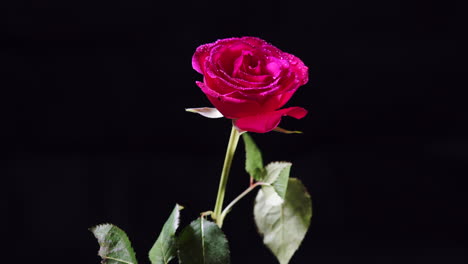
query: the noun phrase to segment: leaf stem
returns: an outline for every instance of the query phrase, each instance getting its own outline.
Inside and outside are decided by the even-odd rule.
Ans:
[[[222,219],[221,215],[222,209],[225,193],[227,183],[230,170],[235,151],[239,140],[240,134],[236,127],[232,126],[231,132],[227,148],[224,162],[220,180],[215,206],[213,211],[212,218],[216,221],[217,225],[221,228],[222,224]]]
[[[269,185],[269,184],[261,182],[257,182],[252,184],[246,189],[246,190],[239,195],[227,206],[225,208],[220,215],[218,220],[220,224],[219,226],[221,227],[226,216],[231,210],[233,206],[245,196],[253,190],[258,186],[265,185]]]

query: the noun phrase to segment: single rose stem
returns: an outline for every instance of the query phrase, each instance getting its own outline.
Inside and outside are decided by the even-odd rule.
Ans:
[[[227,148],[224,162],[220,180],[215,206],[213,212],[212,217],[221,228],[222,222],[221,215],[226,187],[231,166],[232,162],[240,135],[239,131],[233,125],[231,132]]]

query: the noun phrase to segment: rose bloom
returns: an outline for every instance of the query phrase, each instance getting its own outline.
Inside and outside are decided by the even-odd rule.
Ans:
[[[304,117],[308,113],[304,108],[298,107],[280,108],[285,105],[299,87],[307,83],[308,79],[308,69],[301,60],[293,55],[283,52],[265,41],[255,37],[244,37],[223,39],[198,47],[192,59],[192,67],[204,76],[203,82],[197,82],[197,84],[207,96],[209,100],[225,117],[233,120],[236,127],[240,130],[261,133],[268,132],[276,128],[280,122],[282,116],[289,116],[299,119]]]

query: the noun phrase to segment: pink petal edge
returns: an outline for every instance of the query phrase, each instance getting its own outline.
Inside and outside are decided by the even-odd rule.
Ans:
[[[290,107],[288,108],[282,109],[271,112],[261,114],[257,115],[240,118],[234,121],[235,126],[242,130],[252,132],[261,133],[265,133],[271,131],[277,127],[281,120],[282,116],[290,116],[299,119],[303,118],[307,114],[307,110],[303,108],[299,107]]]

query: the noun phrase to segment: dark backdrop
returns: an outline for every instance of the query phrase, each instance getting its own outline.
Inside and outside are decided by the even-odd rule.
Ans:
[[[288,160],[294,162],[292,175],[303,180],[313,199],[314,215],[309,233],[291,263],[466,263],[468,259],[466,192],[468,132],[466,98],[461,93],[466,87],[467,66],[464,58],[466,28],[463,24],[465,12],[457,2],[427,1],[285,1],[281,3],[245,1],[202,3],[139,1],[86,2],[18,0],[2,3],[0,111],[1,177],[1,240],[7,244],[1,257],[17,263],[99,263],[98,245],[87,228],[106,221],[116,224],[128,232],[141,263],[148,263],[146,254],[175,203],[184,204],[183,220],[185,224],[213,205],[230,125],[228,120],[212,120],[184,112],[185,107],[210,106],[207,100],[194,82],[202,77],[191,68],[191,57],[197,46],[220,38],[249,35],[260,37],[301,58],[310,67],[310,80],[290,101],[289,106],[303,106],[311,112],[302,120],[284,119],[282,127],[305,131],[303,135],[253,134],[267,161]],[[240,203],[226,220],[225,230],[230,240],[233,263],[276,263],[256,233],[252,218],[252,195]],[[248,179],[243,170],[243,148],[240,144],[229,184],[227,201],[247,187]]]

